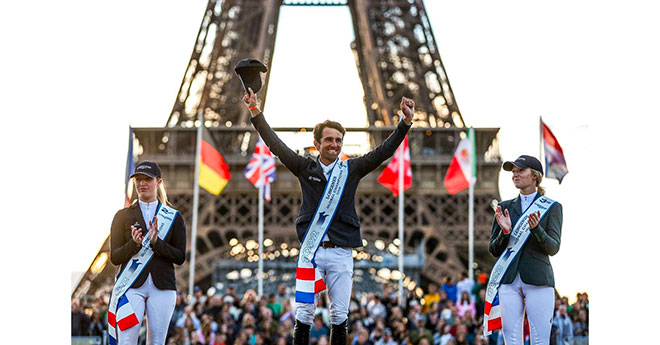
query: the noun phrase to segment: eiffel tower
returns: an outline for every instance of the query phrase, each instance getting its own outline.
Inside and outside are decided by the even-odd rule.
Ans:
[[[422,0],[224,0],[208,0],[192,53],[166,126],[162,128],[135,128],[134,132],[142,150],[139,159],[159,161],[168,185],[168,195],[172,205],[183,213],[187,225],[191,225],[196,125],[200,125],[197,116],[201,113],[220,151],[229,165],[233,178],[219,197],[201,191],[196,248],[195,284],[206,288],[225,278],[225,271],[253,267],[258,256],[254,254],[257,223],[257,191],[241,174],[256,144],[256,133],[248,122],[249,113],[241,103],[242,87],[233,70],[235,63],[247,57],[258,58],[271,68],[280,10],[282,6],[349,6],[355,38],[351,45],[364,92],[364,103],[368,124],[367,128],[349,128],[348,132],[366,132],[371,147],[377,146],[390,134],[398,120],[398,102],[403,95],[415,100],[417,113],[409,136],[414,179],[413,187],[406,192],[405,217],[405,244],[397,243],[397,200],[376,181],[384,165],[363,179],[356,199],[365,247],[355,251],[362,262],[375,261],[376,253],[399,250],[403,245],[404,253],[418,253],[422,257],[417,279],[439,282],[445,274],[455,276],[467,270],[468,257],[467,228],[467,191],[450,197],[442,182],[465,125],[449,82]],[[477,182],[475,189],[475,260],[478,270],[489,270],[494,262],[487,250],[493,213],[492,202],[499,199],[498,179],[501,162],[497,140],[498,128],[476,128]],[[294,229],[297,212],[301,199],[299,186],[294,176],[278,163],[277,178],[272,186],[272,202],[265,204],[265,256],[271,260],[294,251],[298,244]],[[76,298],[110,293],[116,268],[109,262],[109,237],[72,294]],[[187,289],[189,268],[188,261],[176,270],[179,289]],[[264,110],[268,86],[268,74],[259,97]],[[313,130],[299,127],[276,129],[296,132]],[[188,251],[193,240],[188,229]],[[271,272],[270,281],[278,280]],[[363,278],[356,274],[356,282]]]

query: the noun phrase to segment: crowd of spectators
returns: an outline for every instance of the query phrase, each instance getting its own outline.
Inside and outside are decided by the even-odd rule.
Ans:
[[[429,282],[424,290],[416,289],[408,291],[405,307],[399,306],[395,285],[385,284],[380,292],[351,297],[348,328],[350,345],[423,345],[504,344],[499,331],[486,338],[482,336],[486,274],[481,274],[473,281],[464,273],[456,283],[451,277],[445,277],[441,286]],[[291,288],[281,284],[275,293],[265,296],[258,296],[254,290],[247,290],[239,296],[234,285],[228,285],[223,293],[206,294],[198,287],[190,298],[183,293],[179,293],[168,333],[167,345],[293,345],[292,333],[295,315]],[[551,344],[573,344],[575,338],[588,341],[589,309],[588,294],[578,293],[576,302],[569,305],[568,298],[556,295],[555,312],[552,331]],[[102,336],[106,328],[107,302],[101,297],[84,307],[79,305],[78,301],[72,301],[72,336]],[[324,295],[319,300],[309,342],[314,345],[328,345],[330,321],[326,299]],[[146,334],[144,321],[139,341],[143,344]]]

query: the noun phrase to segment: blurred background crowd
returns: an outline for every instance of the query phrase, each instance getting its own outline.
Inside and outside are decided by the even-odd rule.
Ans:
[[[501,333],[496,331],[487,337],[482,337],[485,289],[488,277],[483,273],[471,280],[463,273],[460,278],[445,277],[442,286],[430,282],[421,290],[409,290],[404,305],[399,306],[395,285],[384,284],[381,291],[352,296],[350,305],[348,339],[350,345],[423,345],[504,344]],[[295,307],[293,287],[281,284],[274,293],[264,296],[257,296],[256,292],[250,289],[243,291],[237,285],[227,285],[223,291],[218,291],[213,288],[205,291],[195,286],[193,297],[180,292],[168,331],[167,344],[182,345],[293,345],[292,331],[295,320]],[[569,303],[569,298],[555,293],[555,311],[550,344],[588,344],[589,328],[589,299],[587,293],[578,293],[573,303]],[[107,296],[73,301],[71,313],[72,342],[107,344]],[[309,342],[314,345],[327,345],[330,326],[328,304],[324,293],[319,300]],[[146,322],[142,322],[139,344],[144,344],[146,339]],[[525,338],[528,345],[528,325],[525,321]]]

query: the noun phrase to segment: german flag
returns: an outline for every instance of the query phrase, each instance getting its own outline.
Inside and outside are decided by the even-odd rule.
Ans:
[[[199,176],[199,185],[207,191],[215,195],[219,195],[227,184],[231,177],[228,166],[221,154],[215,149],[211,136],[207,129],[203,127],[201,145],[200,155],[201,153]]]

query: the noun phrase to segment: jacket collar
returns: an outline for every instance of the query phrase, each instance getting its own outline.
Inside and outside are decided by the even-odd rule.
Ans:
[[[510,218],[514,227],[516,223],[517,223],[518,219],[522,214],[523,212],[521,199],[519,194],[517,197],[512,200],[512,201],[510,209],[509,208]],[[541,194],[537,192],[532,203],[541,196]]]
[[[312,169],[312,171],[322,178],[323,182],[327,182],[327,180],[324,173],[323,174],[323,169],[320,160],[320,156],[321,155],[317,156],[315,163],[316,163]]]

